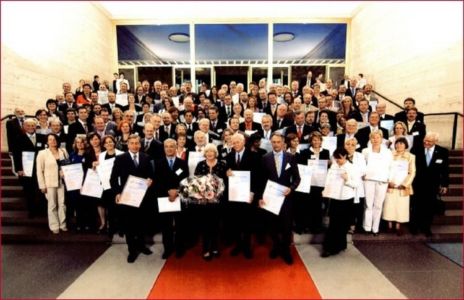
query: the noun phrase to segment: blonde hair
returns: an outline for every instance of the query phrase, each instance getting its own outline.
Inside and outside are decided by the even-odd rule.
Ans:
[[[208,143],[208,145],[207,143],[203,149],[203,154],[205,157],[206,152],[211,151],[213,151],[215,153],[215,157],[218,157],[218,151],[216,145],[212,143]]]

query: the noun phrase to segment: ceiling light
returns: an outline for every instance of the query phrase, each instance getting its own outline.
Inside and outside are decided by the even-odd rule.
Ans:
[[[274,33],[273,39],[274,41],[279,42],[287,42],[292,40],[296,37],[295,36],[293,33],[289,32],[280,32],[275,34]]]
[[[189,35],[185,33],[171,33],[168,38],[172,41],[175,42],[180,43],[184,43],[189,42]]]

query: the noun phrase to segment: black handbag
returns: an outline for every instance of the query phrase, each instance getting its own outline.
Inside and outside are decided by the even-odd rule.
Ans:
[[[434,214],[437,215],[444,215],[445,211],[445,202],[442,200],[440,195],[438,194],[437,193],[436,199],[434,203]]]

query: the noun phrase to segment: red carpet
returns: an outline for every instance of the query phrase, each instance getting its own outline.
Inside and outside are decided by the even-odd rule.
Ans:
[[[220,257],[208,262],[202,259],[199,248],[191,249],[182,259],[169,258],[156,281],[147,299],[258,299],[320,299],[321,297],[315,285],[295,249],[293,249],[294,264],[290,266],[286,265],[281,258],[271,260],[268,256],[269,247],[265,246],[257,246],[254,250],[254,258],[250,260],[245,259],[242,255],[235,257],[229,257],[230,248],[222,253]]]

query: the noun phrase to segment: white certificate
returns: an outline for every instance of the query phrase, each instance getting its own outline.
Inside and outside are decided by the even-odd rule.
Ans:
[[[110,178],[115,159],[114,156],[113,158],[101,161],[97,167],[96,166],[96,170],[99,176],[102,186],[104,190],[107,190],[111,188],[110,182]]]
[[[373,100],[369,101],[369,103],[370,107],[371,105],[372,111],[376,111],[376,106],[378,105],[378,101],[374,100]]]
[[[336,169],[330,168],[332,169],[329,169],[327,174],[325,187],[322,193],[323,197],[337,199],[341,199],[341,195],[345,182],[343,178],[342,179],[342,174],[346,172],[345,170],[341,169]]]
[[[192,151],[190,152],[189,153],[188,161],[189,171],[189,176],[194,176],[194,174],[197,164],[202,161],[206,159],[205,158],[202,152],[196,152]]]
[[[245,130],[245,132],[244,132],[246,136],[250,136],[258,131],[256,130]]]
[[[81,195],[83,195],[96,198],[101,198],[103,192],[103,188],[100,183],[100,179],[97,172],[92,169],[88,169],[87,172],[86,177],[82,186],[81,191]]]
[[[65,134],[68,134],[69,126],[70,125],[63,125],[63,129]]]
[[[396,185],[401,185],[404,181],[408,175],[409,171],[409,162],[405,160],[394,160],[392,162],[390,174],[390,181],[391,181]]]
[[[308,159],[308,166],[311,166],[312,170],[311,185],[313,186],[324,187],[326,179],[327,173],[328,160],[314,160],[310,159],[309,161]]]
[[[181,206],[180,197],[177,197],[173,202],[169,201],[169,198],[167,197],[159,197],[158,200],[158,208],[160,213],[171,212],[180,212],[181,210]]]
[[[250,171],[236,171],[232,171],[233,175],[228,177],[229,183],[229,201],[242,202],[250,203]]]
[[[298,164],[298,168],[301,180],[299,185],[296,190],[297,192],[306,193],[310,193],[311,183],[312,172],[312,168],[310,166]]]
[[[175,107],[179,107],[179,96],[176,96],[171,98],[173,101]]]
[[[84,175],[82,165],[81,163],[75,163],[77,164],[73,164],[61,166],[61,170],[63,171],[64,177],[64,181],[66,186],[66,190],[68,191],[79,190],[81,189]]]
[[[334,137],[323,136],[322,144],[321,147],[325,149],[329,150],[330,155],[331,157],[333,153],[337,147],[337,138],[336,136]]]
[[[139,207],[145,195],[148,188],[147,179],[138,177],[131,175],[129,175],[120,197],[119,204],[122,204],[135,207]]]
[[[28,177],[32,177],[34,163],[35,157],[35,152],[29,151],[23,151],[22,154],[22,161],[24,176]]]
[[[298,148],[300,151],[308,149],[310,146],[309,144],[298,144]]]
[[[266,203],[262,208],[276,215],[279,215],[282,206],[285,199],[285,195],[284,194],[288,187],[279,184],[272,181],[268,180],[263,195],[263,199]]]
[[[270,152],[272,151],[272,145],[270,141],[271,140],[261,139],[260,146],[260,148],[265,150],[265,151],[269,153]]]
[[[371,152],[369,155],[367,162],[367,165],[365,178],[368,180],[384,182],[387,182],[390,165],[386,164],[385,157],[377,153]]]
[[[380,123],[380,127],[382,127],[388,130],[388,131],[391,135],[393,133],[394,125],[394,120],[381,120]],[[389,138],[387,137],[386,137],[384,138]]]
[[[127,106],[128,104],[128,95],[126,94],[116,94],[116,103],[119,104],[123,106]]]
[[[256,122],[260,124],[262,123],[262,119],[265,114],[266,116],[266,113],[264,113],[254,112],[253,115],[253,122]]]
[[[97,91],[98,95],[98,102],[103,105],[104,104],[108,103],[108,91],[101,91],[99,90]]]

